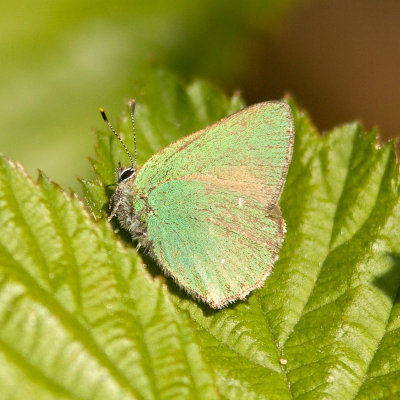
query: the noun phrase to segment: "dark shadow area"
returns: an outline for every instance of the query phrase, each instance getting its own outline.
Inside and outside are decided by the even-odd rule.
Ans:
[[[107,195],[108,199],[110,199],[115,190],[117,186],[117,183],[112,183],[110,184],[104,185],[104,188]]]
[[[400,254],[396,253],[387,253],[388,257],[392,260],[392,266],[389,271],[373,280],[373,284],[380,289],[390,298],[394,300],[394,304],[400,301]]]
[[[103,204],[101,208],[101,211],[108,217],[110,213],[109,203],[112,195],[115,190],[115,188],[116,184],[109,184],[107,185],[103,185],[105,192],[107,196],[108,201]]]

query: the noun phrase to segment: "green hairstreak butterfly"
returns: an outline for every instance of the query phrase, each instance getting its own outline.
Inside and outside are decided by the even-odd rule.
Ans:
[[[100,109],[103,118],[123,145],[130,158],[131,166],[123,168],[119,165],[116,171],[117,187],[110,201],[111,214],[109,219],[116,216],[120,225],[130,233],[134,241],[148,250],[151,256],[161,267],[163,271],[194,297],[207,303],[213,308],[221,308],[229,303],[246,297],[253,289],[261,287],[272,269],[284,237],[285,223],[277,203],[283,188],[291,159],[294,139],[293,120],[289,106],[285,102],[275,101],[257,104],[244,109],[212,125],[175,142],[152,156],[140,170],[136,166],[136,143],[134,161],[125,145],[106,117],[104,110]],[[135,103],[132,99],[130,103],[133,124]]]

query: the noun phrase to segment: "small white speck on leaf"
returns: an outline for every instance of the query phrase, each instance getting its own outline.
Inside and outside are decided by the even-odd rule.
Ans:
[[[287,364],[287,360],[283,358],[282,357],[279,361],[281,365],[286,365]]]
[[[239,208],[242,208],[242,206],[244,202],[243,198],[239,197],[238,200],[238,204]]]

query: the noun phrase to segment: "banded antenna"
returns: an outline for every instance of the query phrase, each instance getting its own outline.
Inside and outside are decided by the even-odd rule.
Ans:
[[[135,166],[136,168],[137,160],[137,151],[136,134],[134,117],[135,105],[136,104],[135,99],[131,99],[129,102],[130,107],[130,111],[132,123],[133,136],[134,140],[134,154]]]
[[[113,127],[109,121],[103,108],[99,108],[99,110],[101,114],[103,119],[117,138],[120,142],[125,150],[129,158],[131,165],[132,169],[136,167],[137,158],[136,139],[136,135],[134,121],[134,117],[135,101],[133,98],[129,103],[132,122],[133,126],[134,144],[135,153],[134,154],[134,160],[136,161],[133,161],[132,157],[128,149],[123,141],[119,135]]]

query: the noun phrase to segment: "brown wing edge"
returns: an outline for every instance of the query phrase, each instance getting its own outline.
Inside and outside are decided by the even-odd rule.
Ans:
[[[286,102],[282,101],[270,101],[265,103],[279,104],[283,106],[286,110],[290,125],[288,132],[290,136],[289,145],[287,149],[286,158],[286,163],[283,169],[281,178],[280,187],[276,193],[271,203],[272,204],[271,208],[267,210],[273,212],[274,208],[277,204],[279,200],[285,184],[287,175],[291,162],[293,153],[294,141],[295,136],[294,133],[294,122],[293,117],[290,106]]]
[[[245,286],[241,292],[234,296],[229,297],[225,299],[221,302],[217,304],[208,302],[202,298],[202,300],[207,302],[210,306],[211,308],[220,309],[238,300],[243,300],[255,289],[263,287],[266,279],[271,273],[273,269],[275,263],[278,258],[279,252],[283,242],[286,230],[286,224],[284,220],[281,215],[281,211],[278,205],[274,205],[276,206],[271,210],[270,217],[273,219],[275,219],[278,225],[278,229],[277,236],[279,239],[271,257],[271,261],[259,280],[255,284],[251,286]]]

